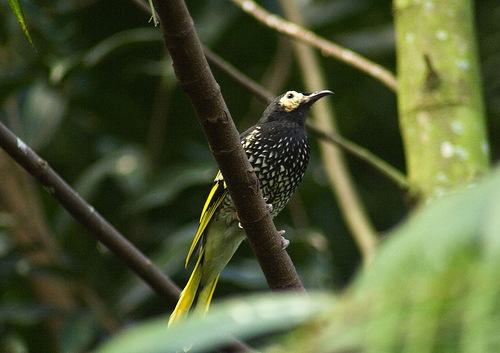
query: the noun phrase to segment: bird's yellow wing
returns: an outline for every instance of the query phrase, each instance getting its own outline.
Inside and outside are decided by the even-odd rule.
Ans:
[[[203,208],[200,219],[200,223],[196,234],[188,254],[185,265],[187,267],[193,259],[194,254],[199,245],[201,238],[214,214],[226,196],[227,192],[226,184],[220,171],[219,171],[214,181],[214,184],[211,190]]]

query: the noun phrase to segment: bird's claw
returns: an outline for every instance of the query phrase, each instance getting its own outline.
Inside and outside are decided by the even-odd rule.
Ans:
[[[268,198],[264,197],[264,201],[266,202],[266,207],[267,211],[271,213],[272,212],[274,208],[272,204],[273,203],[267,203],[268,199]]]
[[[277,232],[280,237],[282,245],[282,249],[285,250],[289,245],[290,243],[291,242],[282,236],[285,234],[285,230],[281,230]]]

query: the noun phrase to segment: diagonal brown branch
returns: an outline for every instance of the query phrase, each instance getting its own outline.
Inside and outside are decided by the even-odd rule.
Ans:
[[[288,254],[282,248],[282,244],[260,192],[258,180],[240,143],[239,136],[216,82],[210,70],[191,18],[183,0],[155,0],[154,5],[159,17],[166,46],[173,60],[174,69],[179,83],[189,97],[209,143],[211,149],[227,184],[229,192],[249,241],[263,271],[271,290],[291,289],[305,291]]]
[[[393,73],[381,66],[350,50],[325,39],[310,31],[292,22],[287,21],[279,16],[270,13],[256,3],[252,0],[230,0],[243,10],[265,25],[302,42],[306,43],[321,50],[322,55],[333,57],[354,67],[366,73],[380,81],[394,91],[397,91],[397,81]]]
[[[145,256],[126,239],[110,224],[71,188],[51,167],[18,137],[9,130],[0,122],[0,146],[20,165],[43,184],[56,200],[78,221],[85,227],[100,241],[124,262],[156,292],[167,304],[171,305],[177,301],[180,291],[178,287],[166,276]]]

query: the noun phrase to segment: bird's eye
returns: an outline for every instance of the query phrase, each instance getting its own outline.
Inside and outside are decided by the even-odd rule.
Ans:
[[[304,101],[304,97],[301,93],[294,91],[288,91],[282,96],[281,97],[279,101],[279,106],[283,108],[286,112],[290,112],[294,110]]]

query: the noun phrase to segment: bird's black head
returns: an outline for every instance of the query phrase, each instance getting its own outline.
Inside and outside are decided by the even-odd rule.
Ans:
[[[334,93],[328,90],[324,90],[312,93],[302,93],[294,91],[289,91],[277,97],[267,108],[259,121],[260,124],[269,122],[278,121],[288,123],[294,123],[300,126],[304,126],[307,115],[312,104],[321,98]]]

